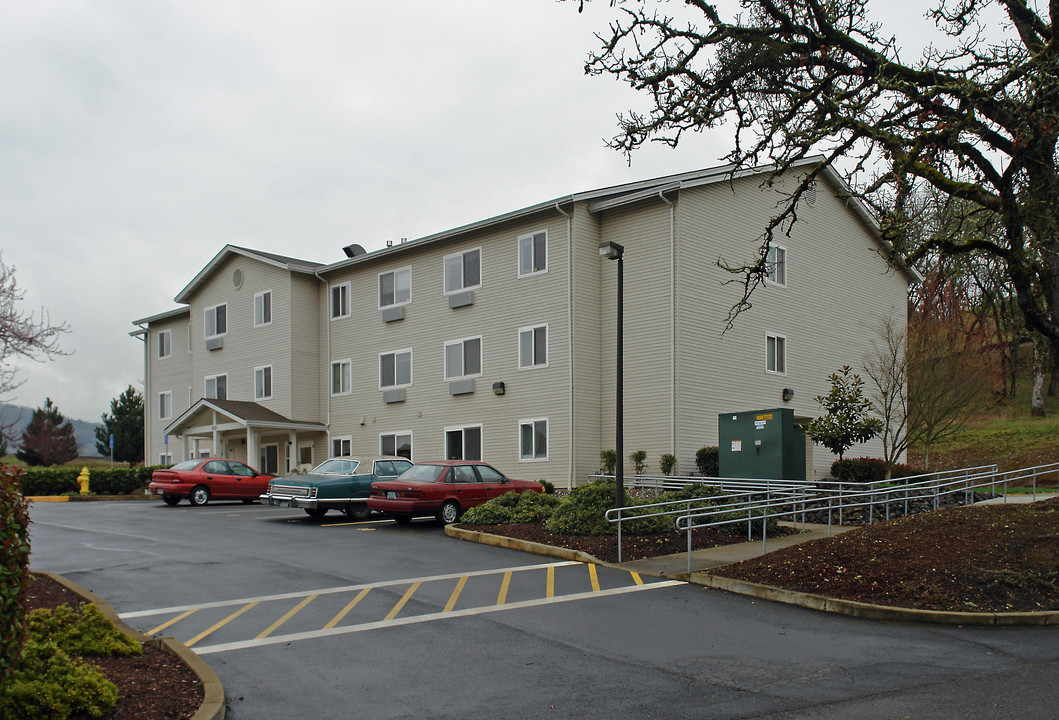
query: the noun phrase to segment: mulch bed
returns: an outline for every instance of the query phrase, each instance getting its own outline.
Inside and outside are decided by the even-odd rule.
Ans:
[[[521,524],[481,525],[459,524],[461,528],[581,551],[605,562],[618,562],[618,540],[616,535],[598,536],[589,536],[554,534],[547,531],[541,523],[525,523]],[[688,551],[686,532],[670,531],[671,532],[636,535],[622,533],[622,562],[666,555],[682,553]],[[741,533],[711,528],[695,529],[692,534],[692,550],[735,544],[748,541],[744,525]],[[791,534],[798,531],[781,525],[776,531],[769,530],[769,537],[777,537]],[[755,533],[755,538],[760,540],[760,535]]]
[[[157,648],[145,645],[143,656],[103,658],[90,657],[84,660],[100,668],[104,675],[117,686],[120,701],[112,711],[103,720],[184,720],[194,715],[203,701],[203,690],[198,677],[177,658]],[[87,603],[81,596],[46,576],[33,575],[28,592],[29,609],[53,608],[63,604],[79,607]]]

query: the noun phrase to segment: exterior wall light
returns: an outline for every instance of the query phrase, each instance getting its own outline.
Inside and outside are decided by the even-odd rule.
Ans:
[[[788,402],[793,399],[794,395],[794,390],[790,388],[784,388],[782,392],[782,398],[784,402]]]
[[[506,390],[505,384],[503,381],[499,381],[492,384],[492,390],[495,396],[501,396],[505,394]]]

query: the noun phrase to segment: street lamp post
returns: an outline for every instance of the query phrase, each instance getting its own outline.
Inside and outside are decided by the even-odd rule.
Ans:
[[[602,257],[618,261],[617,281],[616,328],[616,364],[615,449],[616,458],[615,469],[615,508],[624,507],[623,466],[623,359],[623,302],[624,298],[623,279],[623,259],[624,247],[612,241],[599,243],[599,252]]]

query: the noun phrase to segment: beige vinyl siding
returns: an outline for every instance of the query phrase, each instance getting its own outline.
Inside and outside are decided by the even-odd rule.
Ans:
[[[328,278],[333,283],[351,281],[351,318],[330,322],[330,361],[352,358],[352,394],[331,398],[331,436],[352,435],[354,453],[378,451],[379,433],[412,430],[414,459],[420,461],[445,457],[445,427],[482,425],[483,459],[516,478],[543,479],[566,486],[569,473],[569,371],[566,219],[557,213],[544,213],[538,218],[510,224],[436,244],[380,257],[378,261],[354,264]],[[474,305],[451,309],[444,293],[443,256],[481,246],[482,286],[474,290]],[[474,378],[474,393],[451,397],[444,375],[444,343],[474,336],[482,337],[482,376]],[[405,389],[405,402],[385,404],[379,386],[379,353],[412,348],[412,385]],[[378,306],[378,274],[404,267],[411,267],[411,301],[404,307],[405,319],[385,324]],[[549,459],[545,462],[519,462],[518,420],[527,418],[549,418]],[[548,324],[548,367],[529,370],[518,369],[518,328]],[[518,236],[542,230],[548,233],[548,272],[523,278],[518,278]],[[494,382],[505,382],[506,394],[496,397],[490,388]]]
[[[700,446],[717,444],[717,413],[786,407],[794,408],[796,416],[815,417],[821,412],[815,398],[829,390],[828,376],[846,364],[859,370],[883,319],[892,312],[903,318],[907,285],[905,277],[887,268],[865,227],[832,193],[826,185],[820,184],[816,206],[801,206],[800,218],[789,236],[776,240],[787,249],[787,287],[763,285],[752,296],[753,307],[739,316],[731,330],[724,332],[725,317],[742,292],[739,284],[723,285],[731,276],[715,265],[719,257],[731,264],[749,263],[757,256],[760,234],[780,201],[778,191],[761,191],[759,180],[754,178],[682,191],[678,273],[678,325],[682,328],[679,363],[678,460],[683,471],[694,467],[694,453]],[[786,376],[765,373],[765,335],[770,332],[786,337]],[[824,448],[815,447],[812,458],[818,473],[827,473],[832,458]],[[852,449],[856,455],[879,455],[882,447],[875,441]],[[784,404],[781,395],[784,387],[795,390],[794,400]]]
[[[583,204],[574,208],[573,217],[574,255],[572,259],[572,276],[574,359],[573,403],[574,451],[572,485],[582,483],[600,467],[599,453],[603,443],[600,424],[601,412],[601,356],[604,351],[614,352],[603,348],[600,337],[601,325],[600,317],[602,298],[600,286],[603,270],[610,270],[605,265],[613,264],[600,258],[598,251],[600,232],[598,218],[588,212]],[[608,404],[613,409],[613,401]]]
[[[147,357],[150,384],[144,399],[147,431],[146,464],[157,464],[160,455],[165,451],[164,430],[173,420],[188,409],[188,391],[191,375],[191,363],[188,351],[188,320],[186,315],[177,319],[154,323],[149,327]],[[158,358],[157,335],[168,330],[171,335],[171,355],[166,358]],[[172,404],[169,420],[159,419],[158,395],[170,391]],[[181,443],[175,438],[170,438],[169,451],[175,463],[185,459]]]
[[[624,246],[624,461],[629,473],[633,471],[628,455],[637,450],[646,450],[648,471],[657,473],[660,455],[671,451],[671,384],[670,264],[669,241],[670,209],[656,197],[634,205],[607,211],[601,219],[601,240],[616,242]],[[616,321],[616,292],[617,262],[599,258],[601,277],[601,323],[600,340],[601,408],[600,423],[603,448],[614,448]]]
[[[291,369],[290,384],[292,393],[289,418],[298,421],[326,422],[326,405],[322,405],[321,380],[328,375],[320,372],[321,364],[320,339],[321,333],[318,310],[318,297],[326,291],[326,286],[313,275],[291,274],[289,280],[289,306],[284,309],[289,318],[289,360]]]

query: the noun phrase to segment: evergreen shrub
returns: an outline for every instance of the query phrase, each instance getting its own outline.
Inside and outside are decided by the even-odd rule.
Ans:
[[[19,486],[19,471],[11,466],[0,466],[0,688],[4,687],[22,650],[29,575],[28,569],[30,548],[28,530],[29,519],[27,505]]]

